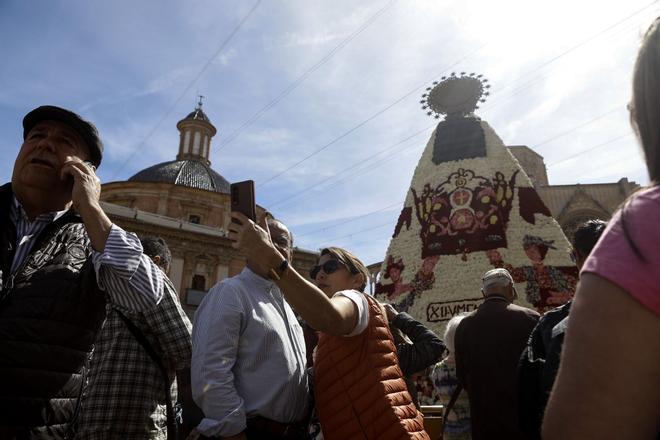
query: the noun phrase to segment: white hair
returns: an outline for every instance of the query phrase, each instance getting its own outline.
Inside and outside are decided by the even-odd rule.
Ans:
[[[457,315],[456,315],[449,320],[445,328],[443,337],[444,343],[449,353],[453,354],[455,349],[454,342],[455,332],[459,324],[470,312],[463,312]]]

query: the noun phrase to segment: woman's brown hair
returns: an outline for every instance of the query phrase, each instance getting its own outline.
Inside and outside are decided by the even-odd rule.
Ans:
[[[660,182],[660,16],[654,21],[645,34],[642,42],[634,68],[632,98],[629,108],[630,112],[631,123],[639,139],[645,154],[647,168],[652,182],[656,183]]]
[[[320,256],[329,254],[338,261],[348,268],[349,272],[353,274],[362,274],[364,279],[362,284],[359,290],[363,292],[370,277],[369,271],[363,263],[353,254],[349,251],[338,247],[329,247],[321,250]]]
[[[653,185],[660,184],[660,17],[657,17],[646,32],[641,45],[633,71],[632,99],[629,105],[631,125],[637,136],[644,151],[646,164],[650,179]],[[633,239],[631,231],[627,221],[627,207],[634,194],[622,203],[621,210],[621,225],[627,241],[633,251],[642,261],[647,261]]]

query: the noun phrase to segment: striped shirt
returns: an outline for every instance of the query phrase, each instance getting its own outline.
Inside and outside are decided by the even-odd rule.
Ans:
[[[31,249],[34,242],[41,232],[51,223],[59,218],[67,212],[67,210],[50,212],[37,216],[34,221],[30,222],[18,200],[14,195],[12,206],[11,204],[10,218],[16,229],[16,248],[14,257],[11,268],[11,274],[15,274],[26,259]]]
[[[162,299],[164,290],[163,274],[147,255],[143,255],[141,243],[136,235],[127,232],[113,224],[106,242],[103,252],[92,251],[92,257],[99,287],[108,293],[110,301],[129,310],[142,311],[151,309]],[[10,218],[16,229],[16,249],[11,268],[12,275],[19,272],[40,233],[50,224],[68,211],[57,211],[43,214],[30,221],[17,198],[13,195],[13,202],[11,206]]]
[[[193,353],[191,369],[192,396],[206,416],[197,428],[205,436],[231,436],[245,430],[247,418],[260,416],[283,423],[301,421],[306,415],[309,402],[305,344],[302,329],[292,310],[275,284],[246,268],[238,275],[223,281],[212,288],[201,303],[194,317],[193,332]]]

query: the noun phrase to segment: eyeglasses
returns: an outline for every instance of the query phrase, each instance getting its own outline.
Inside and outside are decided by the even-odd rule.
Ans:
[[[316,277],[321,269],[323,270],[325,274],[329,275],[335,272],[341,267],[342,263],[337,260],[333,259],[327,261],[321,265],[315,265],[310,271],[310,277],[313,281]]]

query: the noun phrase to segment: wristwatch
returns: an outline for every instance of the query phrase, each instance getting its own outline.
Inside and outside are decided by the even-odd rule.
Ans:
[[[284,274],[288,268],[289,264],[288,260],[284,259],[277,268],[273,268],[269,269],[268,273],[268,277],[272,280],[275,281],[279,281],[280,279]]]

